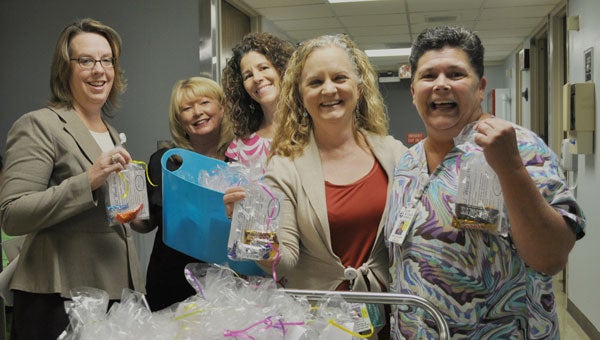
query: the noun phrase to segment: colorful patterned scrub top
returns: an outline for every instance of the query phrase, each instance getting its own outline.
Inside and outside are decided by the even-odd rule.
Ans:
[[[230,144],[225,154],[229,158],[248,166],[256,164],[266,164],[267,157],[271,146],[271,139],[260,137],[257,133],[253,133],[247,138],[236,137]]]
[[[519,256],[510,239],[479,230],[453,228],[452,224],[459,165],[470,153],[464,144],[454,147],[436,170],[429,176],[423,140],[406,152],[396,166],[393,185],[389,200],[390,207],[386,228],[386,241],[390,250],[391,292],[416,295],[433,303],[445,315],[453,339],[559,339],[558,325],[551,277],[529,268]],[[531,131],[515,125],[520,154],[527,170],[544,197],[570,224],[579,239],[584,235],[585,219],[559,169],[557,156]],[[393,306],[392,339],[421,339],[438,337],[431,317],[421,310],[412,310],[406,306]],[[423,190],[423,195],[415,205],[417,216],[402,245],[388,241],[389,237],[403,207],[407,206]]]

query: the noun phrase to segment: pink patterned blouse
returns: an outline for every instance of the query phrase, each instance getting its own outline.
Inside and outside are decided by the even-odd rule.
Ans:
[[[247,166],[260,162],[264,166],[266,163],[272,140],[268,138],[264,138],[253,132],[249,137],[245,139],[237,137],[231,142],[225,154],[228,157],[233,160],[238,161]]]

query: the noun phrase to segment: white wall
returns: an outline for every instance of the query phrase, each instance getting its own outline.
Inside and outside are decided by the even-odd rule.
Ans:
[[[586,156],[582,155],[578,156],[579,166],[575,179],[577,185],[576,196],[587,218],[586,236],[577,242],[570,255],[567,267],[567,294],[570,301],[593,325],[596,330],[600,330],[600,294],[598,294],[598,284],[600,280],[600,266],[597,261],[600,257],[600,233],[598,229],[600,222],[600,211],[598,207],[598,189],[600,189],[600,174],[599,168],[600,142],[597,134],[595,140],[595,154]],[[600,41],[597,36],[600,31],[600,23],[597,18],[600,13],[600,1],[594,0],[568,0],[568,16],[578,15],[580,20],[580,31],[568,31],[568,76],[567,81],[574,83],[584,81],[583,52],[592,46],[594,50],[593,77],[594,82],[600,81]],[[504,68],[511,76],[507,85],[510,89],[512,98],[511,106],[512,110],[516,110],[516,101],[522,99],[520,94],[516,93],[514,82],[517,70],[515,56],[505,59]],[[523,127],[529,127],[531,120],[530,102],[522,100]],[[530,78],[529,71],[522,71],[522,89],[530,88]],[[600,88],[596,84],[595,92],[597,113]],[[596,132],[599,128],[600,120],[596,112]],[[531,37],[523,40],[526,48]],[[556,111],[563,108],[551,108]],[[562,87],[562,83],[557,85],[551,85]]]
[[[504,64],[505,74],[510,75],[506,79],[506,87],[508,87],[510,91],[510,99],[511,97],[510,108],[516,123],[517,100],[521,100],[521,95],[517,93],[515,85],[515,80],[517,75],[516,64],[516,59],[513,52],[505,61]]]
[[[596,131],[594,155],[579,156],[579,170],[577,174],[577,191],[578,201],[582,206],[587,218],[586,236],[577,243],[569,258],[568,271],[568,297],[575,305],[594,325],[596,329],[600,329],[600,295],[598,291],[600,280],[600,266],[598,262],[600,258],[600,232],[598,228],[600,224],[600,211],[598,207],[598,189],[600,189],[600,142]],[[568,78],[570,83],[584,82],[583,54],[586,49],[593,47],[593,79],[596,83],[595,89],[596,111],[596,124],[595,129],[599,132],[600,120],[598,116],[598,101],[600,97],[600,89],[597,83],[600,81],[600,41],[597,36],[600,31],[600,22],[598,18],[600,11],[600,2],[596,0],[569,0],[567,12],[569,16],[579,15],[580,30],[568,32],[568,47],[569,61]]]
[[[488,107],[488,103],[487,98],[492,89],[499,88],[508,88],[507,80],[505,76],[505,72],[504,65],[495,65],[493,66],[485,66],[484,75],[487,79],[486,95],[482,107],[485,112],[491,112],[491,107]]]

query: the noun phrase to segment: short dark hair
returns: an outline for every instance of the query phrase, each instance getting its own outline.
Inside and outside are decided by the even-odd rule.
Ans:
[[[463,27],[455,26],[439,26],[441,27],[428,28],[422,31],[418,36],[412,45],[411,55],[409,59],[411,67],[411,78],[416,72],[419,59],[427,52],[431,50],[440,50],[447,47],[459,48],[467,53],[471,65],[480,79],[484,76],[484,67],[483,63],[484,53],[484,48],[479,37],[473,32]]]

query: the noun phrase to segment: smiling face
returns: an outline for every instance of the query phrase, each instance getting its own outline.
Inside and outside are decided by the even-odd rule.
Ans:
[[[272,107],[276,105],[280,91],[280,76],[277,70],[269,60],[263,54],[252,51],[242,57],[240,64],[244,88],[251,98],[257,102],[263,107]]]
[[[205,136],[213,134],[218,134],[224,113],[224,108],[218,101],[212,98],[203,96],[184,99],[180,106],[180,111],[179,115],[181,124],[190,139],[200,136]]]
[[[468,56],[462,49],[446,47],[440,50],[431,50],[425,53],[419,58],[413,81],[411,85],[411,92],[413,96],[413,103],[416,107],[427,129],[429,135],[439,133],[455,137],[465,125],[478,119],[482,114],[481,104],[485,91],[486,77],[479,78],[469,62]]]
[[[73,99],[73,104],[74,108],[82,113],[100,113],[101,108],[105,103],[110,93],[113,84],[114,76],[114,67],[103,67],[100,62],[95,63],[94,67],[90,69],[86,69],[80,66],[76,60],[71,62],[71,72],[69,84]],[[110,58],[114,56],[108,41],[103,36],[96,33],[83,32],[73,37],[70,43],[70,55],[71,59],[83,57],[89,57],[98,60],[104,58]]]
[[[303,105],[310,116],[316,128],[321,124],[343,121],[352,124],[354,111],[359,99],[358,78],[356,69],[346,53],[342,48],[335,46],[316,48],[307,58],[301,75],[299,84]]]

